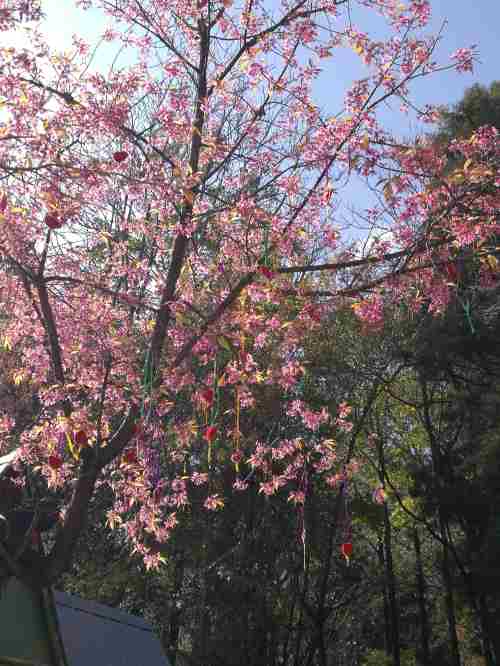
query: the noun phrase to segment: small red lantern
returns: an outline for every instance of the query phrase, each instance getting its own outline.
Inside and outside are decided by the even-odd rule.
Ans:
[[[128,158],[128,153],[125,151],[118,151],[113,154],[113,158],[115,162],[120,163],[124,161]]]
[[[304,312],[314,321],[318,323],[321,323],[322,319],[321,314],[317,307],[313,305],[309,305],[304,308]]]
[[[74,434],[74,440],[77,445],[81,447],[84,447],[88,445],[88,437],[85,431],[84,430],[80,430]]]
[[[213,403],[214,395],[214,390],[210,388],[206,388],[208,389],[203,390],[201,394],[201,396],[204,402],[210,407]]]
[[[61,228],[63,226],[63,222],[58,216],[54,214],[48,213],[45,217],[44,221],[47,226],[51,229],[53,230]]]
[[[272,270],[265,266],[260,266],[258,270],[266,279],[270,280],[274,277],[274,273]]]
[[[136,437],[137,436],[141,433],[141,426],[140,422],[137,422],[132,425],[131,434],[132,438]]]
[[[123,461],[125,464],[132,465],[137,463],[137,456],[136,451],[132,449],[129,449],[124,452],[123,457]]]
[[[351,542],[344,542],[343,544],[342,542],[340,549],[342,554],[346,560],[346,561],[349,565],[350,558],[352,554],[353,550],[353,546]]]
[[[62,466],[63,462],[62,458],[58,455],[57,454],[53,454],[48,457],[48,461],[49,467],[54,470],[59,470]]]
[[[204,438],[208,441],[206,442],[212,443],[217,437],[217,427],[212,425],[213,426],[208,426],[205,432]]]
[[[238,450],[233,451],[232,455],[231,456],[231,462],[236,465],[239,465],[240,461],[241,463],[244,457],[242,451],[238,449]]]
[[[446,277],[448,278],[449,282],[456,283],[458,279],[458,271],[456,266],[455,263],[449,262],[451,263],[449,263],[445,265],[445,269]]]
[[[4,193],[0,200],[0,213],[4,213],[7,207],[8,200],[7,199],[7,195]]]

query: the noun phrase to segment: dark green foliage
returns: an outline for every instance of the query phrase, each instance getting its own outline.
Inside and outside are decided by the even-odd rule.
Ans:
[[[487,87],[477,84],[466,90],[462,99],[450,110],[445,111],[437,138],[442,142],[447,143],[456,138],[467,138],[478,128],[485,125],[490,125],[500,129],[500,81],[494,81]]]

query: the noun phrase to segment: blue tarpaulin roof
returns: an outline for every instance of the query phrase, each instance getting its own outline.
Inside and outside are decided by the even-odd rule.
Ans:
[[[69,666],[168,666],[168,662],[161,648],[160,642],[153,632],[151,625],[141,618],[126,613],[91,601],[87,601],[55,590],[54,597],[60,634]]]
[[[52,591],[52,602],[47,606],[41,595],[34,593],[18,580],[11,578],[0,588],[0,663],[17,663],[50,666],[61,666],[64,660],[67,666],[169,666],[169,662],[162,650],[161,645],[150,624],[141,618],[107,606],[57,591]],[[14,451],[0,458],[0,478],[12,463],[18,452]],[[50,647],[54,641],[59,643],[65,657],[52,659],[48,654],[53,651]],[[50,635],[48,618],[54,615],[55,610],[56,635]]]

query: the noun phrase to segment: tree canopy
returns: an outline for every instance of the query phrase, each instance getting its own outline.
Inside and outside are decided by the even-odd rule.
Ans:
[[[408,316],[442,314],[456,293],[463,253],[472,254],[477,284],[487,290],[496,287],[496,255],[487,243],[498,230],[498,130],[485,126],[452,143],[462,162],[451,173],[446,156],[431,140],[405,144],[379,123],[378,108],[390,97],[409,107],[412,81],[449,68],[471,71],[475,53],[461,48],[445,64],[434,61],[436,38],[426,35],[431,5],[425,0],[403,4],[390,0],[359,0],[359,5],[383,18],[391,35],[383,41],[351,22],[350,3],[341,0],[284,2],[272,7],[263,2],[97,0],[81,3],[103,9],[114,23],[102,38],[133,50],[132,64],[112,66],[105,75],[93,67],[90,45],[75,37],[72,52],[58,54],[45,42],[36,22],[43,20],[35,3],[13,3],[1,13],[1,29],[27,30],[26,47],[1,47],[0,186],[0,267],[2,352],[12,365],[8,378],[32,400],[31,416],[19,415],[16,400],[2,403],[2,448],[19,447],[18,467],[47,483],[60,502],[50,549],[38,562],[35,580],[18,556],[19,543],[7,559],[11,568],[34,583],[48,585],[68,569],[92,503],[101,493],[107,498],[106,523],[122,533],[149,568],[161,563],[173,531],[194,503],[214,513],[247,489],[266,497],[282,496],[304,518],[309,490],[315,482],[325,489],[346,485],[359,467],[350,449],[358,407],[355,389],[326,402],[309,401],[304,363],[307,339],[346,308],[352,309],[368,332],[384,328],[384,316],[397,304]],[[315,105],[312,89],[324,62],[340,48],[352,49],[366,69],[366,76],[352,84],[338,113],[328,114]],[[379,204],[367,212],[371,234],[360,243],[343,234],[335,212],[342,182],[355,173],[369,180],[379,193]],[[431,123],[437,116],[430,106],[420,116]]]

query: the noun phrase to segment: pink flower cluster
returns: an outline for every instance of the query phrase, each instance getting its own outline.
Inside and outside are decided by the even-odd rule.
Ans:
[[[476,46],[476,44],[468,48],[459,48],[451,55],[451,59],[455,61],[455,67],[457,71],[462,72],[472,72],[475,54],[474,50]]]

